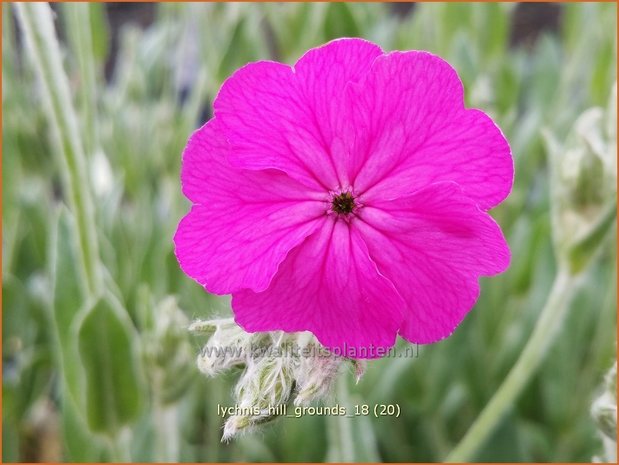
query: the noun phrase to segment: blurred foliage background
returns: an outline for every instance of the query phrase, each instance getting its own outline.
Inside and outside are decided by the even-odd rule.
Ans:
[[[221,445],[221,418],[217,418],[216,404],[230,405],[234,375],[209,380],[198,375],[193,363],[201,345],[184,331],[190,319],[229,314],[229,300],[211,296],[181,272],[173,254],[172,233],[189,206],[179,191],[180,153],[190,133],[210,117],[212,100],[225,77],[250,60],[271,59],[292,63],[307,49],[340,36],[359,36],[377,42],[386,50],[426,49],[445,58],[458,70],[466,89],[467,105],[488,111],[510,139],[517,168],[513,194],[493,212],[512,247],[513,265],[503,276],[482,280],[482,296],[471,314],[448,341],[420,348],[418,359],[385,359],[370,363],[367,375],[351,390],[356,403],[400,403],[402,417],[349,419],[358,461],[438,461],[444,458],[469,428],[517,358],[533,328],[557,269],[551,241],[548,153],[544,133],[564,143],[579,115],[592,106],[606,107],[616,75],[616,4],[311,4],[55,4],[56,22],[87,162],[87,176],[95,207],[96,232],[108,295],[94,302],[85,300],[72,232],[73,215],[66,209],[61,165],[42,104],[40,91],[10,4],[2,3],[2,130],[3,260],[2,265],[3,461],[321,461],[330,456],[333,418],[280,419],[258,433]],[[481,461],[589,461],[602,447],[589,411],[605,372],[616,357],[616,245],[607,242],[540,369],[475,458]]]

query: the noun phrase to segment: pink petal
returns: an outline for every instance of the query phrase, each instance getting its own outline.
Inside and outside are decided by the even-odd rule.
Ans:
[[[229,159],[233,165],[248,169],[278,168],[309,186],[331,190],[349,183],[345,166],[345,148],[342,141],[342,109],[343,89],[349,81],[358,81],[369,69],[373,60],[382,53],[378,46],[360,39],[340,39],[309,51],[292,67],[277,63],[264,61],[249,64],[239,70],[224,83],[214,103],[216,117],[221,121],[233,149]]]
[[[327,207],[321,196],[309,190],[283,173],[275,170],[251,171],[232,168],[227,161],[229,148],[219,129],[217,120],[212,120],[192,135],[184,152],[181,177],[184,194],[195,203],[190,212],[180,223],[174,238],[176,255],[184,272],[203,285],[212,293],[225,294],[244,288],[260,291],[267,288],[279,265],[291,249],[300,243],[318,227]]]
[[[353,126],[355,153],[362,154],[363,162],[357,169],[358,174],[354,182],[355,190],[367,198],[393,199],[407,195],[433,182],[452,181],[461,185],[466,195],[474,199],[484,210],[499,204],[510,192],[513,180],[513,163],[508,143],[500,130],[487,115],[478,110],[464,110],[462,85],[454,69],[442,59],[426,52],[391,52],[375,60],[371,70],[360,83],[348,87],[345,107],[350,111],[348,119]]]
[[[385,350],[393,345],[402,318],[401,313],[404,303],[390,282],[379,274],[373,261],[369,258],[367,248],[358,234],[343,221],[334,221],[328,219],[321,230],[316,232],[289,254],[267,290],[260,293],[241,291],[234,294],[232,304],[238,324],[248,331],[311,331],[325,347],[336,350],[338,354],[353,356],[357,358],[373,358],[384,355],[375,349],[379,347]]]
[[[376,201],[360,210],[360,220],[355,223],[368,246],[372,258],[377,264],[380,271],[395,285],[407,304],[400,334],[409,341],[420,343],[432,343],[449,336],[472,307],[477,299],[479,292],[478,278],[482,275],[493,275],[504,271],[509,264],[510,252],[500,229],[489,215],[478,208],[474,201],[463,194],[461,188],[455,184],[443,182],[429,186],[407,197],[394,201]]]

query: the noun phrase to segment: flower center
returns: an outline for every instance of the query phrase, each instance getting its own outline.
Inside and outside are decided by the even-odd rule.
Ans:
[[[347,215],[351,213],[354,209],[356,205],[354,198],[350,192],[343,192],[333,198],[332,203],[332,210],[338,214]]]

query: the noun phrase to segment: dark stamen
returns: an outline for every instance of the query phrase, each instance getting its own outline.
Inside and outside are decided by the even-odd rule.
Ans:
[[[350,192],[344,192],[333,198],[332,205],[333,211],[337,213],[346,215],[352,212],[355,206],[355,202],[353,197]]]

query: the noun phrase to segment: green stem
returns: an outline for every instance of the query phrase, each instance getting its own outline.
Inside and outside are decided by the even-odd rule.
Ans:
[[[78,60],[79,72],[81,78],[80,87],[84,126],[86,136],[84,138],[86,155],[91,156],[99,147],[99,138],[97,121],[96,102],[97,91],[96,82],[96,66],[94,58],[94,51],[91,24],[91,6],[87,3],[68,3],[63,4],[69,35],[74,53]]]
[[[336,416],[327,417],[328,426],[329,448],[327,462],[355,462],[355,452],[352,427],[351,422],[351,418],[347,416]],[[340,376],[336,383],[336,394],[338,402],[344,406],[349,414],[352,412],[352,405],[350,398],[348,387],[348,378],[345,376]]]
[[[156,460],[169,463],[173,463],[179,461],[179,436],[178,413],[176,405],[165,405],[162,400],[163,382],[164,373],[156,367],[153,382],[153,402],[152,406],[153,418],[153,425],[155,433],[156,443]]]
[[[557,334],[567,313],[580,281],[579,277],[571,274],[564,269],[560,269],[556,277],[546,303],[532,334],[518,360],[490,401],[460,442],[447,457],[445,462],[467,462],[472,460],[475,454],[488,438],[506,412],[514,403],[520,393],[542,362]]]
[[[54,27],[51,7],[46,3],[15,3],[15,9],[35,70],[40,82],[51,128],[55,134],[61,156],[63,182],[70,208],[76,219],[76,235],[78,239],[78,254],[83,273],[87,295],[94,296],[102,291],[102,280],[92,201],[88,183],[85,159],[76,114],[73,107],[67,76],[63,68],[60,50]]]

